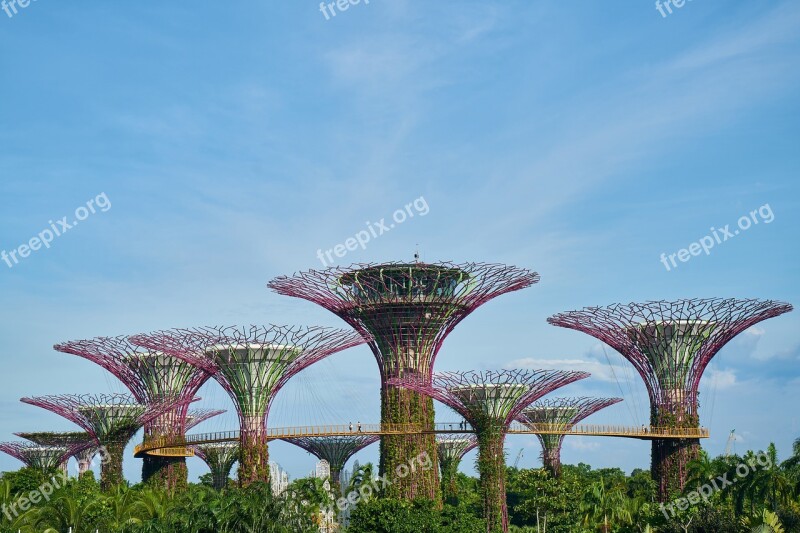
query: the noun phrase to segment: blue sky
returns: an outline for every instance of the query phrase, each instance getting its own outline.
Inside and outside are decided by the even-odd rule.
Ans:
[[[418,244],[423,260],[506,262],[540,271],[542,283],[491,302],[459,325],[441,349],[436,368],[449,371],[527,365],[594,370],[595,376],[563,393],[617,395],[622,388],[627,400],[588,421],[639,425],[646,420],[645,390],[626,362],[609,352],[613,375],[599,342],[581,333],[549,326],[544,319],[558,311],[617,302],[711,296],[773,298],[797,304],[800,46],[800,5],[792,2],[690,2],[663,18],[650,2],[578,3],[371,0],[327,20],[316,2],[241,2],[233,6],[204,2],[64,3],[40,0],[8,17],[0,10],[0,76],[6,88],[0,101],[0,249],[10,252],[103,193],[112,207],[88,215],[69,231],[10,267],[0,261],[0,440],[10,440],[14,431],[72,429],[68,421],[17,401],[21,396],[63,392],[125,391],[120,384],[89,362],[51,350],[56,341],[194,325],[263,323],[345,325],[313,304],[272,294],[265,285],[274,276],[322,266],[317,256],[421,197],[426,208],[335,263],[411,259]],[[713,455],[723,451],[729,430],[736,428],[738,452],[775,442],[783,458],[800,429],[794,406],[800,404],[800,315],[793,313],[761,324],[729,344],[714,361],[701,388],[703,422],[713,434],[704,444]],[[377,420],[378,370],[367,347],[338,354],[296,377],[275,401],[270,425]],[[619,439],[571,438],[565,444],[564,461],[631,469],[649,465],[649,444]],[[667,272],[660,259],[767,204],[773,216]],[[303,451],[277,442],[270,452],[294,477],[310,472],[315,462]],[[523,448],[522,467],[540,464],[534,437],[514,436],[506,442],[511,463]],[[203,405],[230,407],[226,395],[215,383],[203,388]],[[206,432],[236,427],[231,414],[202,425]],[[127,455],[124,467],[129,480],[138,481],[141,463]],[[0,470],[16,469],[18,461],[0,454]],[[375,445],[358,456],[361,462],[377,458]],[[206,472],[199,460],[191,459],[191,476]],[[442,406],[438,419],[456,418]]]

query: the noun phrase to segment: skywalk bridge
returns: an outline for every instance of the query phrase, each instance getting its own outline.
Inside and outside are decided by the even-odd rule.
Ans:
[[[507,434],[533,434],[595,436],[630,438],[643,440],[666,439],[700,439],[709,438],[709,429],[700,427],[694,428],[674,428],[643,426],[638,427],[609,425],[523,424],[515,421],[510,427]],[[266,437],[267,441],[298,437],[310,437],[366,435],[439,434],[464,434],[475,433],[470,424],[460,423],[436,423],[431,430],[418,425],[363,424],[299,426],[295,427],[269,428]],[[183,437],[165,437],[147,440],[135,447],[134,453],[135,457],[141,457],[145,455],[186,457],[195,455],[191,446],[212,443],[238,442],[240,438],[240,431],[230,431],[187,435]]]

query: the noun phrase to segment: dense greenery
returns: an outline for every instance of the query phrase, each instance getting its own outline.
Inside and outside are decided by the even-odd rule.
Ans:
[[[701,500],[682,509],[673,501],[673,511],[654,502],[657,490],[648,470],[635,470],[629,475],[616,468],[594,470],[586,464],[563,465],[561,479],[554,479],[545,469],[508,469],[506,485],[511,532],[589,533],[604,532],[633,533],[702,533],[800,532],[800,439],[789,459],[779,464],[774,446],[759,454],[748,452],[742,456],[711,458],[702,453],[697,461],[690,463],[688,485],[683,495],[690,502],[697,487],[710,486],[710,479],[725,479],[736,483],[717,483],[718,489],[707,493],[708,504]],[[71,527],[73,532],[170,533],[264,532],[299,533],[320,531],[320,524],[326,523],[325,513],[334,503],[321,480],[310,478],[295,480],[284,494],[274,497],[267,486],[257,482],[245,489],[227,488],[220,492],[212,488],[210,476],[204,476],[200,484],[191,484],[186,491],[172,496],[146,486],[118,486],[104,492],[91,473],[82,479],[63,482],[56,472],[46,474],[28,467],[4,474],[0,480],[0,504],[4,505],[0,523],[0,533],[63,533]],[[364,495],[350,511],[348,527],[339,530],[351,533],[475,533],[486,531],[486,524],[480,516],[483,497],[476,479],[460,473],[456,477],[458,498],[439,509],[431,500],[402,501],[379,494]],[[30,505],[27,510],[19,510],[20,496],[27,496],[52,480],[61,481],[48,497]],[[367,463],[356,472],[347,490],[357,492],[374,479],[373,466]]]

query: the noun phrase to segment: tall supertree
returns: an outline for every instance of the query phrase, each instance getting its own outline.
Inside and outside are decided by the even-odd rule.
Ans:
[[[521,412],[519,420],[524,423],[532,430],[545,430],[549,433],[536,433],[542,447],[542,459],[543,465],[554,478],[561,478],[561,449],[565,434],[551,434],[549,431],[568,431],[577,423],[600,410],[622,401],[622,398],[595,398],[582,397],[578,398],[542,398]]]
[[[444,403],[465,418],[474,429],[477,437],[479,452],[478,467],[483,505],[488,531],[507,531],[508,525],[505,484],[506,472],[504,448],[504,440],[510,424],[517,418],[522,410],[541,397],[561,387],[589,376],[587,372],[548,370],[492,370],[480,372],[447,372],[435,374],[431,380],[415,376],[392,380],[392,384],[411,389]]]
[[[352,436],[332,436],[285,438],[283,440],[302,448],[315,456],[319,459],[327,461],[330,467],[330,477],[331,491],[337,499],[342,495],[342,490],[340,480],[341,473],[347,461],[357,452],[375,442],[380,440],[380,436],[354,435]]]
[[[531,286],[540,280],[538,274],[529,270],[495,264],[409,263],[363,264],[362,265],[299,273],[291,277],[278,277],[269,283],[269,287],[281,294],[309,300],[336,314],[366,338],[379,366],[381,378],[381,423],[387,425],[416,425],[430,431],[434,423],[434,408],[431,400],[414,391],[401,389],[390,385],[390,380],[410,375],[419,376],[424,380],[430,380],[435,359],[443,341],[456,325],[478,307],[499,295]],[[437,453],[434,433],[429,432],[415,435],[385,435],[381,440],[379,472],[384,475],[408,464],[411,459],[426,452],[435,462]],[[440,501],[438,470],[434,469],[415,476],[396,480],[386,491],[390,497],[411,499],[421,497]]]
[[[105,451],[101,474],[101,488],[108,489],[123,482],[122,464],[124,448],[136,432],[146,423],[167,412],[182,407],[193,400],[189,399],[177,400],[173,399],[147,404],[136,403],[133,397],[122,394],[111,394],[83,395],[67,394],[21,398],[22,402],[41,407],[60,415],[76,424],[93,436]]]
[[[210,374],[176,357],[164,353],[157,348],[145,349],[133,344],[126,335],[65,342],[54,346],[54,350],[79,356],[94,362],[114,375],[130,390],[137,402],[145,404],[166,399],[173,399],[181,402],[175,410],[167,412],[146,423],[144,427],[145,439],[161,437],[182,437],[185,433],[188,404],[180,400],[191,400],[206,381],[210,378]],[[142,469],[142,481],[171,491],[185,488],[188,483],[188,472],[185,457],[144,455]]]
[[[698,402],[699,384],[704,371],[715,354],[736,335],[757,323],[793,310],[791,305],[770,300],[713,298],[622,304],[616,304],[606,307],[590,307],[580,310],[558,314],[548,319],[550,324],[582,331],[604,342],[616,350],[632,364],[643,379],[649,395],[652,426],[675,429],[699,427]],[[699,455],[699,439],[653,439],[651,471],[658,484],[658,497],[663,502],[684,488],[687,463]]]
[[[476,435],[444,434],[446,435],[437,435],[436,440],[437,444],[439,464],[442,481],[441,480],[443,499],[445,502],[453,504],[457,501],[458,494],[457,487],[457,476],[459,464],[464,456],[470,451],[479,445]]]
[[[72,452],[71,456],[75,458],[78,464],[78,475],[79,477],[89,469],[91,461],[98,449],[97,441],[88,432],[17,432],[15,435],[37,444],[44,446],[65,446],[71,448]],[[65,458],[63,467],[66,468],[66,462],[69,458]]]
[[[66,462],[76,451],[77,445],[44,445],[31,442],[18,441],[16,442],[6,442],[0,443],[0,451],[15,457],[29,467],[37,469],[43,472],[48,473],[58,468],[63,469]]]
[[[239,444],[231,442],[219,442],[217,443],[210,443],[193,446],[196,456],[200,457],[207,465],[210,469],[212,476],[212,484],[215,489],[220,490],[226,487],[233,464],[239,459]]]
[[[361,344],[365,341],[356,332],[320,327],[251,326],[245,327],[200,328],[185,330],[172,330],[137,336],[131,340],[142,347],[157,348],[176,356],[212,375],[228,393],[236,407],[240,422],[239,482],[243,487],[257,481],[269,482],[269,458],[267,444],[267,417],[272,400],[291,377],[309,366],[338,351]]]

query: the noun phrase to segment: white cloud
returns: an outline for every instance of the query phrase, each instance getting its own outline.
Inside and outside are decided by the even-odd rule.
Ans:
[[[570,448],[576,450],[585,451],[594,450],[600,447],[600,443],[591,441],[581,438],[571,438],[565,440],[565,445]]]
[[[730,388],[737,384],[736,374],[735,370],[731,369],[720,370],[715,368],[710,368],[704,375],[701,381],[703,386],[707,387],[711,387],[717,390],[722,390]]]

